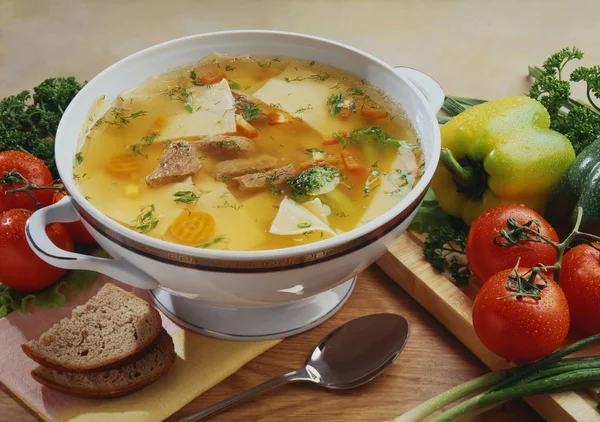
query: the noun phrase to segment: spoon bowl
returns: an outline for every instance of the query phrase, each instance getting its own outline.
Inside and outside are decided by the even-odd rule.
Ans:
[[[409,335],[408,321],[403,317],[395,314],[384,313],[365,316],[348,322],[339,327],[323,338],[314,350],[305,367],[274,378],[236,396],[224,400],[186,417],[180,422],[191,422],[203,420],[252,396],[281,384],[296,382],[311,382],[328,389],[350,389],[371,381],[393,362],[403,350]]]
[[[403,317],[393,314],[375,314],[353,320],[337,328],[324,338],[315,349],[306,366],[315,370],[320,376],[319,384],[326,388],[337,389],[347,389],[356,387],[369,381],[378,375],[390,364],[394,361],[403,349],[408,338],[409,330],[408,321]]]

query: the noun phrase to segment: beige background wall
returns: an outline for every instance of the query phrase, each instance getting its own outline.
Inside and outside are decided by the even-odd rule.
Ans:
[[[439,80],[449,94],[490,98],[523,91],[527,85],[524,79],[528,64],[539,63],[551,53],[564,46],[577,45],[586,52],[590,63],[600,63],[600,0],[527,0],[523,1],[433,0],[414,1],[372,0],[246,0],[162,0],[158,1],[116,0],[0,0],[0,96],[29,88],[48,76],[71,75],[88,79],[115,61],[140,49],[165,40],[197,33],[230,29],[274,29],[304,32],[334,39],[361,48],[395,65],[405,65],[421,69]]]

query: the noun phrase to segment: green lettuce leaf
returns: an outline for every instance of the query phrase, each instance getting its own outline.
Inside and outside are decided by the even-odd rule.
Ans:
[[[67,272],[63,277],[51,286],[45,289],[35,292],[25,292],[16,290],[0,283],[0,318],[2,318],[14,310],[19,313],[24,313],[27,306],[30,305],[42,308],[49,308],[62,306],[66,302],[66,298],[63,292],[65,287],[70,289],[83,290],[87,288],[89,284],[97,279],[98,273],[93,271],[81,270],[73,270]],[[98,249],[93,255],[100,257],[105,257],[108,255],[102,249]]]
[[[411,224],[410,228],[417,230],[423,233],[431,233],[448,226],[452,224],[452,217],[447,214],[439,205],[432,189],[429,189],[424,198],[423,202]]]

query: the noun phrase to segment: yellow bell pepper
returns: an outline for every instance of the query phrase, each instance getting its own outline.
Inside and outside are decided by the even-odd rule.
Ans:
[[[563,174],[576,157],[571,144],[566,137],[550,129],[550,116],[540,102],[524,96],[512,96],[479,104],[454,117],[441,128],[442,148],[440,162],[432,182],[432,187],[442,208],[451,215],[462,218],[468,225],[486,210],[503,203],[521,203],[542,213],[550,194],[554,190]]]

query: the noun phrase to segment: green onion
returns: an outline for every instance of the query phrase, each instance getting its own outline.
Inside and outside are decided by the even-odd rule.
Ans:
[[[600,341],[600,333],[570,345],[534,363],[509,369],[489,373],[452,388],[425,402],[401,416],[396,418],[394,422],[415,422],[420,421],[444,407],[473,393],[488,388],[489,389],[434,417],[430,422],[444,422],[453,420],[458,417],[475,415],[512,399],[534,395],[567,391],[596,386],[600,386],[600,356],[577,358],[564,358],[569,355],[592,344]]]

